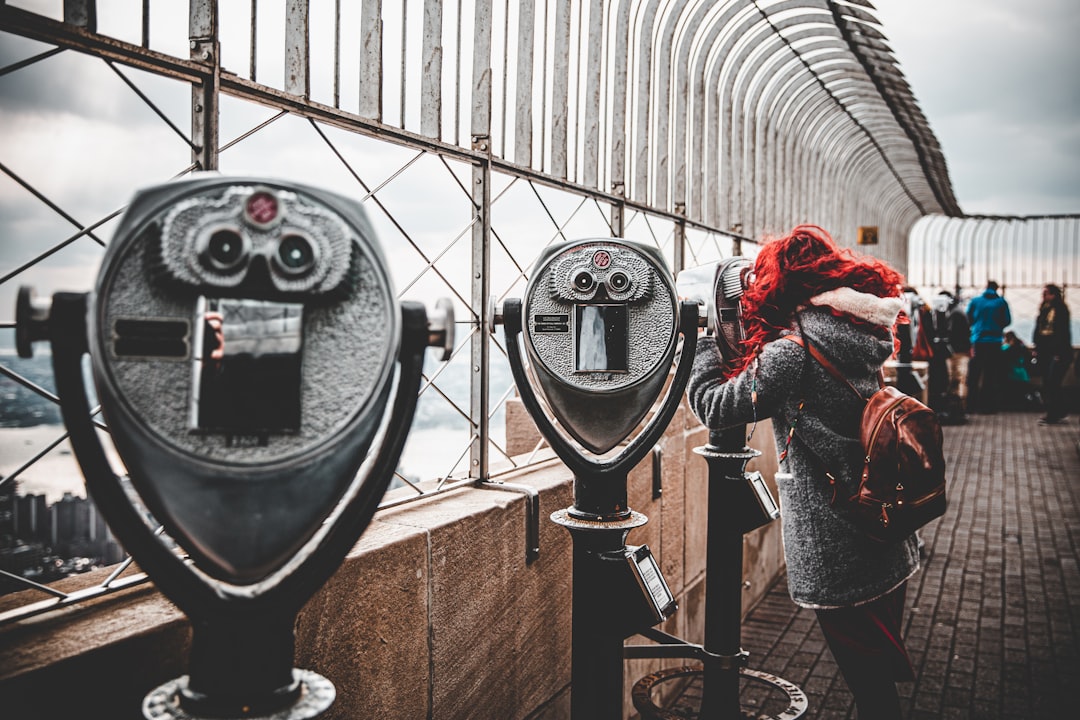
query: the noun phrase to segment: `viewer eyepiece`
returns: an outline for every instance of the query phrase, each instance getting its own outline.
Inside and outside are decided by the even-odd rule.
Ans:
[[[202,264],[209,269],[219,272],[229,272],[243,265],[248,255],[247,243],[239,231],[230,227],[224,227],[213,231],[205,240],[205,244],[199,255]]]
[[[574,275],[572,281],[574,289],[580,292],[587,292],[593,289],[596,285],[596,278],[589,270],[581,270]]]
[[[282,272],[293,276],[305,274],[315,266],[315,250],[313,244],[306,238],[299,234],[294,233],[286,235],[280,240],[276,255],[276,264]]]

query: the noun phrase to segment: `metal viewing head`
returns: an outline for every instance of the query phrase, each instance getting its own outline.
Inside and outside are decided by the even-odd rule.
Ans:
[[[661,393],[674,356],[678,326],[678,311],[673,282],[662,257],[653,248],[617,239],[592,239],[565,243],[549,248],[537,261],[524,297],[522,323],[532,374],[550,408],[568,434],[591,452],[602,454],[616,446],[638,425]]]
[[[130,477],[151,511],[209,575],[233,583],[255,583],[281,568],[309,540],[354,479],[347,473],[310,471],[331,464],[336,451],[348,448],[358,466],[370,444],[385,408],[402,328],[398,304],[371,228],[355,203],[319,190],[210,177],[151,189],[137,196],[108,249],[89,308],[89,344],[95,381],[104,413]]]
[[[306,712],[313,697],[322,708],[332,702],[333,686],[319,676],[292,668],[294,616],[304,602],[332,574],[371,519],[395,469],[414,413],[426,346],[441,346],[444,360],[453,344],[452,305],[440,300],[431,321],[419,303],[399,302],[374,233],[358,203],[328,192],[294,184],[213,175],[157,186],[136,194],[107,250],[92,294],[56,293],[50,305],[36,301],[28,287],[19,291],[16,332],[20,355],[29,356],[33,341],[50,339],[62,413],[91,494],[119,539],[164,592],[194,620],[189,678],[162,686],[143,702],[147,718],[169,717],[176,696],[187,711],[221,717],[278,709],[296,701],[295,712]],[[98,400],[131,485],[111,468],[93,425],[82,368],[87,353]],[[184,550],[190,562],[156,539],[145,509]]]
[[[676,284],[680,298],[696,302],[699,307],[700,322],[713,337],[726,361],[730,362],[742,355],[745,336],[742,318],[741,299],[752,276],[752,262],[744,256],[737,256],[689,269],[679,272]]]

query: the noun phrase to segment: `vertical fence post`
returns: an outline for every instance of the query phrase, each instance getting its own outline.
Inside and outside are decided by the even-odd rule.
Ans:
[[[470,417],[475,430],[470,451],[470,477],[485,479],[488,473],[490,339],[488,329],[491,325],[491,310],[488,300],[491,295],[490,269],[491,189],[490,191],[492,151],[490,134],[491,112],[491,49],[492,15],[491,0],[476,0],[474,20],[473,86],[472,101],[472,149],[483,156],[473,167],[472,197],[475,211],[479,216],[472,229],[472,286],[471,301],[477,326],[471,341]]]
[[[592,0],[589,4],[589,19],[587,53],[587,67],[578,71],[586,76],[585,81],[586,90],[584,97],[579,99],[579,103],[584,106],[584,126],[582,130],[583,142],[582,182],[589,187],[598,187],[600,172],[601,105],[602,61],[605,45],[603,0]]]
[[[310,35],[309,7],[308,0],[288,0],[286,7],[285,64],[284,92],[308,99],[310,98],[310,53],[309,49]]]
[[[625,201],[623,200],[625,188],[622,181],[617,181],[613,183],[613,192],[619,199],[612,202],[610,210],[610,220],[611,232],[613,236],[621,238],[625,236]]]
[[[90,32],[97,32],[96,21],[96,0],[64,0],[63,4],[64,22],[84,29]]]
[[[571,9],[569,0],[556,0],[555,22],[553,30],[554,44],[554,53],[552,70],[551,167],[552,174],[561,179],[570,178],[568,157],[569,153],[569,64],[571,21]]]
[[[217,20],[217,3],[213,0],[192,0],[190,6],[189,24],[190,58],[195,62],[206,66],[206,72],[200,84],[192,86],[192,160],[201,171],[218,170],[219,129],[220,54],[219,50]]]
[[[489,306],[488,299],[491,295],[490,271],[491,141],[487,135],[473,135],[473,148],[485,154],[485,159],[474,165],[472,173],[473,181],[472,193],[475,211],[479,216],[472,229],[472,284],[471,301],[477,325],[471,340],[470,416],[474,431],[470,452],[470,465],[469,476],[482,480],[487,478],[488,470],[490,339],[488,329],[491,325],[493,311]]]
[[[359,100],[358,115],[378,121],[382,121],[382,5],[381,0],[362,0],[361,11]]]
[[[443,12],[441,0],[425,0],[423,21],[424,25],[422,44],[422,66],[424,70],[421,79],[421,134],[436,139],[441,137],[442,123],[443,46],[442,41]]]
[[[676,275],[685,268],[686,246],[686,226],[685,219],[682,217],[675,222],[674,232],[673,249],[673,271]],[[676,207],[676,213],[683,217],[685,213],[685,205],[679,204]]]

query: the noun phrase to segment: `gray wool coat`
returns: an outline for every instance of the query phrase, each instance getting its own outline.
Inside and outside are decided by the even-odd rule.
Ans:
[[[882,543],[869,539],[829,505],[831,494],[824,466],[853,493],[864,456],[858,437],[863,402],[809,356],[803,347],[782,339],[764,345],[755,364],[725,383],[722,377],[722,360],[715,343],[704,337],[699,343],[687,393],[693,413],[711,430],[752,423],[755,413],[750,393],[756,384],[756,418],[772,418],[777,452],[783,450],[800,401],[805,399],[787,457],[778,476],[783,541],[790,594],[796,604],[818,610],[867,604],[898,587],[920,568],[915,534],[897,543]],[[873,333],[818,306],[800,311],[801,332],[846,375],[865,398],[878,388],[877,372],[892,351],[892,341],[875,337]]]

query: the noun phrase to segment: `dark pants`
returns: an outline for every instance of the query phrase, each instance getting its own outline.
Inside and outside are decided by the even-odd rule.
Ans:
[[[930,359],[928,365],[928,398],[930,407],[938,412],[945,408],[945,399],[949,386],[948,353],[935,347],[935,353]]]
[[[914,680],[912,668],[901,634],[906,586],[906,582],[894,591],[868,604],[855,607],[816,611],[818,620],[830,649],[855,699],[859,720],[892,720],[901,718],[900,703],[895,682]]]
[[[968,395],[967,400],[967,411],[972,412],[996,412],[999,408],[1005,380],[1006,370],[1001,344],[997,342],[977,343],[972,346],[973,354],[968,365],[967,378]]]
[[[1046,412],[1046,418],[1050,420],[1061,420],[1067,415],[1067,408],[1062,389],[1063,380],[1070,364],[1071,358],[1057,356],[1047,353],[1045,357],[1041,354],[1038,356],[1043,375],[1043,382],[1041,394]]]

